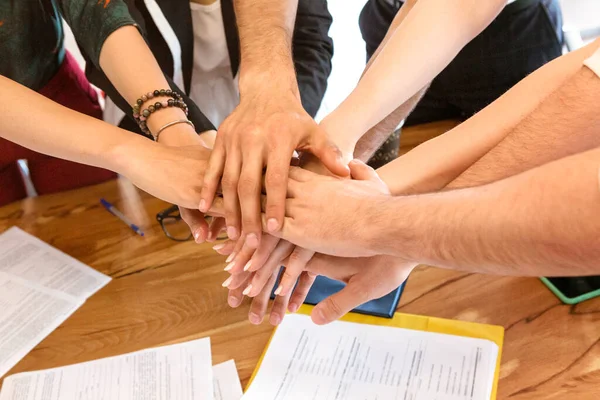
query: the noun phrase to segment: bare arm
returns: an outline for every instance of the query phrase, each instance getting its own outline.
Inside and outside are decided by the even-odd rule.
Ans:
[[[468,186],[500,179],[506,175],[493,175],[500,170],[505,174],[512,175],[540,164],[550,159],[555,159],[593,145],[590,135],[578,136],[586,130],[567,134],[557,124],[558,115],[546,115],[546,108],[556,109],[560,107],[553,98],[548,96],[581,71],[583,62],[600,46],[599,40],[583,48],[561,57],[545,65],[524,79],[493,103],[465,122],[448,132],[419,146],[405,155],[378,170],[379,174],[388,185],[394,195],[429,192],[440,190],[450,184],[453,188]],[[520,162],[506,162],[512,151],[521,152]],[[577,116],[585,109],[585,101],[581,102],[570,110]],[[549,123],[537,124],[537,130],[533,131],[531,123],[540,117]],[[525,147],[519,145],[521,140],[529,141],[536,140],[536,145]],[[537,145],[542,145],[550,152],[543,154],[535,150]],[[548,142],[544,145],[546,138],[553,138],[556,142]],[[568,85],[559,90],[569,90]],[[569,118],[565,112],[561,118]],[[582,122],[573,121],[578,125]]]
[[[337,119],[335,126],[338,135],[343,135],[354,143],[367,131],[386,117],[427,85],[456,55],[467,43],[487,26],[505,5],[506,0],[490,0],[483,2],[475,0],[461,0],[449,2],[444,0],[419,0],[391,36],[355,89],[330,116]]]
[[[401,121],[407,118],[424,94],[429,86],[429,83],[411,97],[394,111],[380,122],[366,132],[358,141],[355,146],[352,140],[346,143],[343,138],[339,138],[340,143],[336,143],[343,149],[348,148],[347,152],[351,154],[353,152],[355,158],[367,162],[381,146],[393,131],[397,128]],[[404,21],[409,12],[415,5],[417,0],[407,0],[394,19],[382,42],[368,63],[363,74],[368,70],[400,24]],[[335,137],[335,132],[342,132],[334,126],[336,119],[332,117],[324,120],[321,124],[326,130],[330,131],[332,136]]]
[[[427,264],[468,271],[508,275],[536,276],[551,275],[569,276],[596,275],[600,272],[597,261],[600,256],[600,192],[599,182],[600,148],[549,163],[516,176],[484,186],[434,194],[396,198],[388,204],[389,229],[380,230],[381,252]]]
[[[101,121],[66,108],[0,75],[0,101],[3,105],[3,110],[0,116],[0,136],[23,146],[41,153],[85,164],[104,168],[123,174],[139,187],[155,196],[172,203],[193,208],[199,200],[199,190],[210,153],[208,149],[198,146],[176,148],[164,146]]]
[[[168,89],[169,85],[159,65],[136,27],[132,26],[125,26],[112,33],[106,40],[101,50],[99,62],[102,69],[110,81],[130,105],[134,105],[136,101],[141,95],[159,89]],[[192,127],[186,124],[179,124],[165,130],[160,136],[161,142],[171,145],[182,145],[198,143],[200,139]],[[184,112],[176,107],[169,107],[153,114],[147,121],[149,130],[155,134],[161,127],[170,122],[187,118]],[[144,103],[143,109],[160,100],[167,100],[167,97],[156,97]]]

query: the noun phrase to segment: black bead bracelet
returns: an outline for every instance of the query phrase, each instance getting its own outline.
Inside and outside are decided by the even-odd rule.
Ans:
[[[147,135],[152,135],[147,126],[147,120],[151,114],[163,108],[173,107],[177,107],[182,109],[187,117],[188,113],[188,107],[183,100],[180,94],[170,89],[162,89],[160,90],[156,90],[143,95],[138,99],[133,107],[133,116],[143,133]],[[159,101],[142,110],[141,107],[145,102],[159,96],[167,96],[172,97],[171,99]]]

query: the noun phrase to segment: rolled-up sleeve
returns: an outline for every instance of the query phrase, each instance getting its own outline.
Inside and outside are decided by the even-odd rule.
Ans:
[[[99,59],[101,50],[104,43],[108,36],[118,29],[124,26],[137,25],[135,21],[130,14],[127,6],[123,0],[59,0],[58,2],[64,19],[71,28],[76,39],[83,52],[85,52],[91,62],[99,68]]]

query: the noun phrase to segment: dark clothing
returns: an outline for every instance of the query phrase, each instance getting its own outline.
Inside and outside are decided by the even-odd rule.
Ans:
[[[453,61],[433,80],[429,89],[406,121],[405,126],[454,118],[467,119],[488,105],[533,71],[562,54],[562,16],[558,0],[518,0],[507,6],[489,26],[462,49]],[[384,0],[369,0],[360,16],[360,27],[367,46],[367,53],[370,58],[384,37],[398,9]],[[383,153],[389,153],[390,149],[382,149]]]
[[[0,137],[0,206],[25,198],[27,194],[24,183],[17,164],[17,160],[27,159],[31,180],[38,194],[43,195],[77,188],[106,181],[117,177],[113,172],[90,166],[64,160],[35,152]],[[39,90],[40,94],[64,106],[84,114],[100,119],[102,118],[102,110],[98,102],[98,96],[96,92],[90,85],[74,58],[67,52],[59,69],[45,86]]]
[[[120,27],[134,23],[124,3],[120,0],[85,0],[0,0],[0,70],[0,74],[36,91],[45,86],[57,72],[62,64],[64,56],[64,37],[61,16],[68,22],[83,49],[94,64],[98,66],[99,52],[106,38],[114,31]]]
[[[317,113],[327,86],[327,79],[331,71],[331,59],[333,55],[333,44],[328,32],[332,19],[325,0],[300,0],[299,2],[293,39],[293,55],[302,103],[307,112],[313,116]],[[175,32],[181,48],[181,59],[184,90],[189,94],[193,68],[194,35],[189,0],[156,0],[160,10]],[[171,81],[171,88],[177,87],[172,82],[174,61],[170,49],[147,8],[143,0],[126,0],[131,14],[140,27],[154,55],[163,71]],[[232,0],[221,0],[221,7],[233,77],[238,73],[240,58],[239,39]],[[101,71],[93,65],[89,65],[86,71],[90,81],[104,90],[121,110],[131,117],[131,107],[118,93]],[[195,125],[198,132],[215,129],[212,123],[189,100],[185,100],[190,105],[190,118]],[[121,128],[139,132],[137,125],[129,119],[125,119],[120,124]]]

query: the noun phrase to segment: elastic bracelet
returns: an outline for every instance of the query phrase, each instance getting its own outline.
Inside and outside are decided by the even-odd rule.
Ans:
[[[136,100],[136,104],[132,107],[133,116],[143,133],[147,135],[151,135],[146,122],[150,115],[160,109],[170,107],[177,107],[182,109],[187,117],[188,113],[188,107],[182,99],[182,96],[178,93],[170,89],[162,89],[160,90],[156,90],[143,95]],[[153,98],[160,96],[167,96],[173,98],[166,101],[163,100],[147,107],[148,108],[142,110],[141,108],[144,103]]]
[[[173,121],[168,123],[163,126],[157,131],[156,135],[153,135],[154,138],[156,142],[158,142],[161,132],[170,127],[175,125],[184,123],[190,125],[194,130],[195,132],[195,127],[193,123],[189,120],[185,119],[181,119],[179,120]]]

